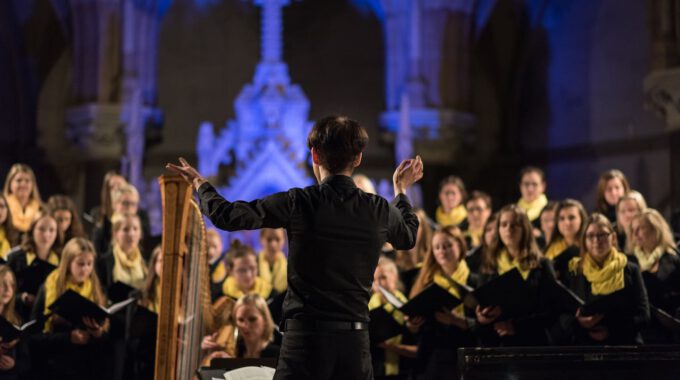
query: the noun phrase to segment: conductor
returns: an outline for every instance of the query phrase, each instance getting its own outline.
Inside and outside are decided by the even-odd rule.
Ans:
[[[390,202],[379,196],[366,193],[358,189],[350,176],[362,159],[362,153],[368,142],[368,135],[358,122],[345,117],[329,116],[317,121],[308,135],[308,146],[311,152],[314,174],[319,184],[303,188],[295,188],[249,202],[227,200],[218,194],[215,188],[181,157],[180,165],[168,164],[168,168],[180,174],[197,190],[202,211],[216,227],[230,231],[270,228],[286,228],[289,244],[288,273],[288,291],[284,301],[282,326],[284,333],[275,379],[373,379],[370,355],[368,328],[368,305],[374,273],[382,246],[387,240],[397,249],[405,250],[414,247],[418,226],[418,220],[405,193],[408,187],[423,177],[423,163],[419,157],[402,161],[393,176],[395,198]]]

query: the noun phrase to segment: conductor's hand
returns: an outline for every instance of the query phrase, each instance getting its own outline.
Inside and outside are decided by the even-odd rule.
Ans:
[[[401,193],[405,194],[406,190],[412,185],[423,177],[423,164],[420,156],[416,156],[415,158],[402,161],[396,169],[393,176],[393,181],[395,196]]]
[[[208,181],[205,178],[201,176],[199,172],[188,163],[185,159],[180,157],[179,160],[180,166],[170,163],[166,164],[166,168],[180,175],[196,189],[197,189],[204,183]]]

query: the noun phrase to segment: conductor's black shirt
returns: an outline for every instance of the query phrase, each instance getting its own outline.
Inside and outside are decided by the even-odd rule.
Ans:
[[[368,322],[368,304],[374,272],[382,245],[388,240],[396,249],[405,250],[414,247],[418,226],[418,220],[406,196],[400,193],[390,204],[382,197],[359,190],[351,178],[343,175],[334,175],[325,178],[322,183],[304,188],[295,188],[250,202],[237,201],[229,202],[219,195],[214,187],[208,183],[203,184],[198,191],[202,211],[216,227],[230,231],[270,228],[286,228],[289,245],[288,270],[288,290],[283,308],[283,318]]]

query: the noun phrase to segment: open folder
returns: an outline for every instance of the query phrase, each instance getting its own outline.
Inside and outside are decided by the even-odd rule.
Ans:
[[[396,321],[392,315],[382,307],[375,308],[369,312],[369,316],[370,320],[369,325],[369,335],[371,343],[375,344],[383,342],[395,336],[402,334],[405,328],[400,323]]]
[[[406,303],[402,302],[390,292],[381,287],[378,288],[388,302],[405,314],[411,317],[419,316],[426,317],[432,316],[434,313],[443,309],[450,310],[461,304],[462,301],[440,286],[433,283],[426,287],[418,294]]]
[[[500,306],[502,310],[502,318],[508,318],[522,316],[532,311],[535,307],[536,301],[532,295],[529,287],[517,268],[513,269],[493,279],[474,290],[470,295],[471,299],[465,305],[478,305],[483,308],[490,306]]]
[[[2,342],[9,342],[21,338],[23,338],[41,331],[45,320],[44,318],[39,318],[35,320],[32,320],[20,326],[15,325],[0,315],[0,337],[2,338]]]
[[[93,319],[100,324],[110,317],[136,300],[135,298],[130,298],[121,302],[114,304],[107,308],[102,307],[86,298],[74,291],[69,289],[60,296],[49,308],[54,313],[58,315],[70,323],[76,326],[83,326],[83,318],[88,317]]]

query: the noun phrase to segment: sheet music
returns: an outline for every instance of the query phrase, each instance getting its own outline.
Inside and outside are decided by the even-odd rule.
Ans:
[[[387,290],[379,285],[377,285],[377,288],[387,301],[387,302],[391,304],[396,308],[400,308],[402,307],[404,303],[397,298],[397,297]]]
[[[248,367],[244,367],[224,373],[224,380],[272,380],[274,376],[275,369],[268,367],[257,367],[252,366]],[[218,378],[213,378],[213,380],[223,380]]]

